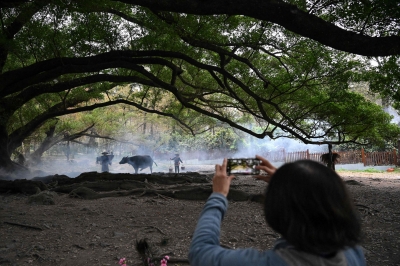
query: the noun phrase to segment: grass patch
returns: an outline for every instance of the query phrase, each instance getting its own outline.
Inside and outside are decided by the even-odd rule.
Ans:
[[[386,172],[382,170],[378,170],[374,168],[366,168],[368,169],[360,170],[353,170],[339,169],[336,171],[341,172],[339,171],[345,172],[343,171],[350,172],[356,172],[373,173],[381,173]],[[396,168],[395,171],[398,171]]]

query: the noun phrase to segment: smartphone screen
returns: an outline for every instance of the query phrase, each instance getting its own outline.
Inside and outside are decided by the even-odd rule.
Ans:
[[[227,171],[228,175],[232,174],[243,175],[256,175],[260,174],[260,170],[255,168],[255,166],[260,165],[261,161],[259,159],[251,158],[229,158],[231,159],[227,159]]]

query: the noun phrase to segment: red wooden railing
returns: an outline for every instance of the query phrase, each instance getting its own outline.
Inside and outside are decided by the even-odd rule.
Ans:
[[[366,166],[373,165],[398,165],[398,158],[396,150],[391,151],[387,152],[372,152],[368,153],[361,149],[362,150],[350,151],[342,151],[338,152],[332,151],[341,155],[336,164],[353,164],[362,163]],[[316,161],[321,161],[321,157],[324,153],[323,152],[317,153],[310,153],[309,150],[304,151],[290,152],[286,152],[283,150],[276,152],[270,152],[261,154],[266,158],[271,161],[279,162],[292,162],[301,159],[308,159]]]

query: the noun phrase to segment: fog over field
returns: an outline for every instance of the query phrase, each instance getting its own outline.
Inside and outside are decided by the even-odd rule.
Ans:
[[[213,151],[212,153],[202,152],[199,151],[194,153],[184,152],[179,152],[183,163],[181,166],[181,172],[190,172],[213,171],[216,164],[220,164],[224,157],[237,158],[253,157],[263,151],[268,152],[278,151],[283,149],[287,152],[300,151],[304,151],[308,149],[311,152],[328,152],[327,145],[307,145],[291,139],[263,140],[251,137],[249,147],[241,147],[237,152],[226,154],[220,151]],[[59,155],[57,156],[44,156],[42,161],[39,165],[31,167],[31,171],[35,174],[41,176],[45,175],[64,174],[74,178],[83,172],[101,172],[101,165],[96,163],[96,157],[102,155],[100,153],[83,154],[81,153],[73,154],[68,161],[66,156]],[[128,164],[119,164],[123,156],[144,155],[151,155],[156,163],[153,166],[153,172],[164,173],[169,173],[171,168],[173,168],[173,162],[169,159],[174,157],[174,152],[160,156],[144,151],[137,150],[136,154],[126,154],[115,151],[112,163],[109,167],[111,173],[134,173],[133,167]],[[150,174],[150,169],[146,168],[139,172]],[[253,147],[256,147],[256,153]]]

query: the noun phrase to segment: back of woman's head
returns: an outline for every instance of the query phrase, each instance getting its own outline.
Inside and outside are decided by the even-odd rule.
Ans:
[[[265,214],[268,224],[291,244],[300,250],[317,254],[334,252],[347,246],[353,246],[359,242],[360,238],[361,227],[359,218],[342,180],[334,171],[317,162],[306,160],[302,160],[292,163],[288,163],[279,168],[273,176],[267,188],[265,200]]]

